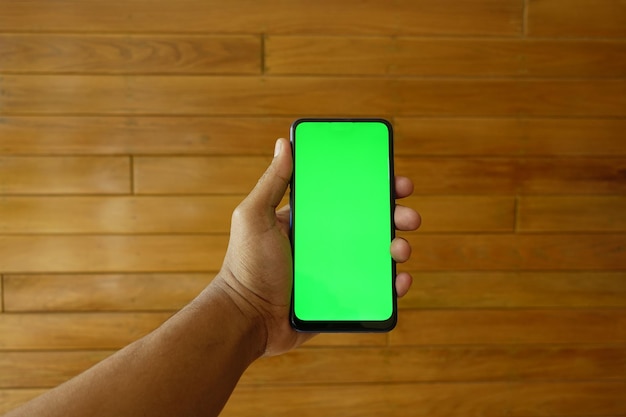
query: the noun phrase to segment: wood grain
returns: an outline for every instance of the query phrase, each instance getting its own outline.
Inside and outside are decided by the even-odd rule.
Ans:
[[[416,194],[448,194],[457,195],[498,193],[503,194],[584,194],[588,193],[601,194],[622,193],[626,191],[624,176],[626,160],[619,158],[569,158],[556,161],[552,158],[528,158],[524,159],[502,158],[468,158],[440,157],[418,158],[397,157],[395,161],[395,173],[413,178]],[[134,164],[136,192],[140,194],[206,194],[213,193],[240,194],[249,192],[269,164],[270,157],[137,157]]]
[[[6,273],[60,273],[101,272],[105,273],[126,272],[193,272],[216,271],[221,267],[227,244],[227,236],[223,235],[127,235],[58,235],[41,235],[27,236],[11,235],[0,237],[0,270]]]
[[[481,310],[403,310],[395,330],[389,336],[390,346],[471,345],[569,344],[606,343],[624,344],[626,340],[626,309],[579,309],[563,310],[549,309],[517,310],[499,309]]]
[[[242,201],[245,195],[225,195],[191,196],[185,194],[173,196],[53,196],[6,197],[0,200],[0,234],[174,234],[229,233],[233,209]],[[421,231],[430,232],[514,231],[515,226],[515,199],[510,197],[472,196],[431,196],[425,195],[398,200],[398,204],[418,209],[424,220]],[[206,181],[202,181],[203,173],[193,162],[180,169],[197,175],[197,180],[187,181],[184,186],[196,193],[213,192],[230,192],[229,182],[217,183],[216,177],[220,177],[220,173],[205,176]],[[174,179],[186,178],[184,174],[171,174],[172,184],[162,180],[157,169],[147,168],[142,177],[154,179],[152,184],[139,183],[138,192],[153,193],[165,192],[173,194],[184,193]],[[231,176],[243,174],[234,166]],[[177,170],[176,164],[170,164],[167,169]],[[249,174],[251,184],[254,180],[253,174]]]
[[[442,157],[418,158],[411,158],[397,157],[394,162],[394,168],[396,175],[408,176],[414,181],[415,195],[425,194],[448,195],[465,195],[470,194],[481,195],[510,195],[515,193],[518,189],[520,181],[517,160],[508,158],[446,158]]]
[[[130,162],[128,158],[120,157],[0,157],[0,195],[25,194],[124,194],[130,193]]]
[[[362,347],[355,348],[345,347],[340,349],[324,347],[309,348],[293,351],[281,357],[264,358],[254,363],[245,373],[239,383],[244,386],[265,386],[273,384],[280,385],[386,383],[501,381],[589,380],[610,380],[621,379],[626,369],[626,350],[621,346],[570,346],[468,347],[398,347],[394,348]],[[0,389],[31,387],[53,387],[74,376],[110,355],[112,351],[84,351],[71,351],[0,352]],[[292,372],[297,368],[302,372]]]
[[[420,232],[510,232],[514,230],[515,212],[515,198],[504,196],[433,196],[425,195],[409,197],[405,199],[397,200],[397,204],[413,208],[419,212],[422,218],[422,223],[420,227]]]
[[[275,138],[289,136],[289,126],[295,117],[207,117],[197,116],[175,117],[150,117],[120,116],[96,117],[40,116],[0,116],[0,155],[57,155],[77,154],[84,155],[121,154],[158,155],[271,155]],[[393,117],[396,155],[409,156],[444,155],[505,156],[625,156],[626,149],[623,145],[623,133],[626,128],[626,119],[498,118],[429,118]]]
[[[397,175],[404,175],[413,179],[416,194],[517,194],[523,195],[532,194],[561,194],[565,195],[588,194],[623,194],[626,190],[626,160],[619,158],[519,158],[443,157],[413,158],[397,157],[395,161],[395,171]]]
[[[333,384],[386,382],[391,383],[420,382],[492,381],[496,380],[509,381],[532,380],[622,379],[626,365],[626,354],[623,346],[529,346],[503,347],[446,346],[440,347],[349,348],[337,350],[323,348],[295,350],[281,358],[267,358],[256,362],[245,373],[241,383],[247,385],[290,384]],[[300,373],[293,373],[294,368],[302,369]],[[580,366],[571,367],[574,362]]]
[[[569,158],[556,161],[550,158],[538,158],[521,161],[520,168],[525,175],[521,194],[624,194],[626,190],[626,160],[617,158]]]
[[[144,234],[166,233],[170,234],[229,233],[232,212],[245,196],[238,196],[179,196],[175,197],[97,196],[8,197],[0,200],[0,233],[9,234]]]
[[[4,277],[4,287],[6,296],[5,311],[10,312],[83,311],[151,311],[178,310],[198,295],[217,273],[166,274],[83,274],[61,275],[9,275]]]
[[[626,27],[624,23],[626,19],[626,7],[623,2],[612,0],[600,0],[596,1],[586,0],[529,0],[528,7],[528,33],[532,36],[580,37],[626,38]]]
[[[330,386],[326,385],[249,387],[245,386],[238,387],[223,412],[224,416],[252,415],[271,416],[289,416],[296,412],[302,416],[340,416],[345,417],[406,416],[451,417],[474,416],[495,417],[505,415],[513,417],[525,417],[531,415],[552,415],[586,417],[620,416],[626,414],[626,406],[618,400],[626,388],[624,381],[608,382],[589,381],[577,383],[555,382],[537,383],[509,382],[442,384],[375,384]]]
[[[419,271],[515,271],[521,270],[534,271],[583,271],[622,270],[626,269],[626,235],[617,233],[534,234],[423,234],[404,234],[411,243],[414,249],[411,259],[402,267],[406,270]]]
[[[266,157],[141,157],[135,158],[134,169],[135,189],[138,194],[206,194],[210,193],[231,194],[246,194],[252,189],[271,161],[271,156]]]
[[[3,371],[0,375],[0,389],[30,388],[34,386],[50,388],[60,384],[80,373],[111,355],[113,351],[84,351],[54,351],[44,352],[40,351],[0,352],[0,367]]]
[[[279,137],[288,137],[292,118],[254,117],[148,117],[116,116],[104,117],[13,116],[0,118],[0,154],[11,155],[27,154],[32,155],[64,155],[69,154],[92,155],[127,154],[152,155],[156,154],[219,155],[272,155],[274,142]]]
[[[626,154],[626,149],[623,145],[622,134],[626,125],[626,119],[599,119],[587,118],[585,119],[530,119],[525,123],[524,152],[530,155],[545,155],[561,157],[574,156],[617,156]]]
[[[77,349],[119,349],[154,330],[172,315],[172,312],[134,313],[114,313],[68,313],[46,314],[0,314],[0,350],[38,350],[43,349],[54,350]]]
[[[203,115],[207,113],[218,115],[271,115],[384,116],[392,114],[407,116],[522,116],[626,116],[626,80],[442,80],[329,77],[184,76],[129,76],[125,77],[77,75],[5,75],[0,80],[0,87],[4,93],[0,106],[0,114],[19,115],[50,115],[57,114],[92,115],[96,114],[119,115],[153,114]],[[38,101],[30,100],[36,94]]]
[[[580,271],[558,272],[440,272],[426,272],[417,270],[412,272],[414,278],[411,291],[397,302],[400,308],[437,309],[474,308],[478,309],[487,308],[588,308],[592,307],[601,308],[626,307],[626,272],[584,272]]]
[[[518,229],[527,232],[561,232],[568,231],[572,232],[585,231],[626,231],[626,197],[620,196],[525,196],[519,199],[518,214]]]
[[[626,148],[623,143],[623,133],[626,129],[626,120],[620,119],[498,118],[420,118],[394,117],[395,149],[397,155],[424,156],[428,155],[471,156],[556,156],[560,157],[579,156],[626,156]]]
[[[397,269],[413,274],[413,289],[399,302],[399,325],[392,333],[321,334],[288,354],[255,362],[243,376],[223,415],[237,416],[609,417],[626,416],[626,201],[626,59],[626,8],[619,0],[359,0],[333,1],[234,0],[226,2],[200,0],[0,1],[0,413],[68,379],[156,327],[200,292],[219,271],[227,243],[232,209],[255,184],[271,160],[275,138],[289,136],[290,122],[299,117],[386,117],[395,125],[396,174],[413,178],[415,194],[401,203],[421,211],[423,222],[420,232],[398,232],[412,244],[412,258]]]
[[[576,41],[484,39],[428,39],[393,37],[366,37],[270,36],[266,39],[265,71],[270,74],[327,75],[399,75],[473,77],[489,78],[494,77],[621,77],[626,70],[626,61],[620,58],[626,53],[626,43],[617,41]]]
[[[8,313],[0,314],[0,351],[35,350],[105,350],[119,349],[147,334],[165,322],[175,312],[75,312],[67,313],[59,312],[54,314],[38,313]],[[325,334],[308,342],[306,346],[331,346],[335,347],[348,346],[384,346],[386,342],[386,334],[357,334]]]
[[[414,278],[412,290],[398,302],[401,309],[414,308],[424,309],[515,308],[556,307],[561,308],[626,307],[626,281],[624,272],[436,272],[412,271]],[[148,311],[177,310],[191,300],[210,282],[215,272],[204,273],[100,274],[8,275],[4,276],[5,312],[84,311]]]
[[[130,74],[136,73],[149,74],[218,74],[222,73],[239,74],[260,74],[261,54],[261,39],[257,36],[155,35],[97,35],[75,34],[21,34],[0,34],[0,55],[4,58],[0,62],[0,72],[35,73]]]
[[[431,2],[426,0],[410,1],[403,0],[390,4],[383,0],[369,0],[365,4],[357,0],[338,2],[330,0],[321,0],[314,3],[284,2],[277,0],[240,0],[233,2],[207,2],[200,0],[186,0],[183,8],[163,0],[148,2],[140,0],[87,3],[65,0],[54,7],[44,0],[39,0],[27,4],[9,2],[0,19],[0,31],[31,31],[128,32],[207,32],[221,33],[352,34],[413,34],[518,35],[521,29],[521,3],[517,0],[504,0],[496,3],[486,0]],[[73,13],[63,13],[70,7]]]
[[[578,417],[599,417],[624,415],[625,411],[620,401],[614,401],[626,388],[623,382],[613,382],[550,383],[532,384],[527,383],[441,384],[359,385],[329,387],[317,385],[306,387],[269,386],[263,388],[244,386],[238,387],[222,414],[226,416],[253,415],[267,416],[271,414],[259,414],[259,410],[272,410],[272,416],[289,416],[296,412],[303,416],[314,416],[321,412],[328,416],[378,416],[383,414],[392,417],[406,415],[407,410],[411,410],[413,416],[460,417],[473,413],[487,417],[496,417],[505,414],[515,417],[524,417],[530,415],[566,415]],[[0,389],[0,411],[6,411],[46,391],[41,389]],[[467,396],[468,400],[459,400]]]

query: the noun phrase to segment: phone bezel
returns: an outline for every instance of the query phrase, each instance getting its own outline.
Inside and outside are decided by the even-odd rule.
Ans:
[[[298,331],[307,332],[387,332],[393,329],[397,323],[397,296],[395,288],[396,262],[392,259],[391,265],[392,313],[388,319],[379,321],[316,321],[302,320],[296,316],[294,307],[295,291],[295,261],[292,267],[292,274],[294,281],[292,285],[290,311],[290,322],[292,327]],[[296,134],[297,126],[302,123],[319,122],[349,122],[353,123],[366,122],[383,123],[387,128],[388,132],[390,193],[389,197],[390,211],[390,231],[391,241],[395,236],[394,214],[395,204],[393,128],[391,123],[383,118],[299,118],[292,123],[290,130],[290,138],[293,161],[293,170],[295,174],[296,166],[295,157],[297,144]],[[295,182],[295,175],[292,175],[290,183],[290,234],[292,250],[292,255],[295,255],[294,235],[295,201],[297,186]]]

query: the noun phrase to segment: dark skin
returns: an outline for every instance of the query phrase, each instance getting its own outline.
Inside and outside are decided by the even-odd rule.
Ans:
[[[33,416],[187,416],[218,416],[246,367],[260,357],[278,355],[297,347],[314,335],[294,331],[289,324],[289,314],[292,272],[288,207],[276,210],[287,189],[292,169],[292,161],[289,141],[279,138],[272,163],[252,191],[234,211],[228,248],[221,271],[199,296],[156,330],[113,355],[80,375],[9,413],[4,417]],[[414,230],[419,227],[420,217],[414,210],[398,205],[394,214],[397,230]],[[396,262],[404,262],[410,257],[411,249],[407,241],[397,237],[391,244],[390,251]],[[413,185],[407,177],[395,177],[395,197],[402,198],[412,194]],[[395,279],[398,297],[408,293],[412,279],[408,273],[399,273]]]

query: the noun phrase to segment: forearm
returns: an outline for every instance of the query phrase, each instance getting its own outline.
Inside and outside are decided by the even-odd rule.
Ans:
[[[238,307],[219,285],[211,285],[195,300],[152,333],[132,344],[84,373],[9,414],[5,417],[32,416],[139,416],[214,416],[218,414],[227,400],[241,375],[252,361],[263,353],[263,329]]]

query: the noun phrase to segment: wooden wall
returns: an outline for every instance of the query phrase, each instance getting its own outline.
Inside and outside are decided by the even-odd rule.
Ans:
[[[379,116],[391,118],[396,128],[397,173],[413,177],[417,192],[407,203],[421,211],[424,220],[421,232],[406,234],[415,248],[412,260],[401,268],[414,272],[413,291],[402,302],[398,329],[387,335],[322,335],[290,355],[257,361],[246,373],[223,414],[227,416],[513,416],[626,416],[626,5],[620,0],[342,0],[290,1],[0,0],[0,411],[8,409],[56,385],[158,326],[209,282],[220,265],[227,238],[231,210],[250,189],[271,158],[275,137],[287,136],[291,120],[301,116]]]

